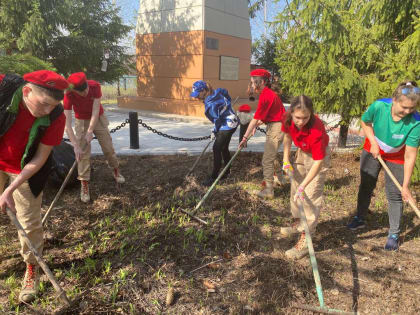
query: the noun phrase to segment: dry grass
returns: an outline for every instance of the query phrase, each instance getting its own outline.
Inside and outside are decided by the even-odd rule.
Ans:
[[[122,170],[128,182],[117,190],[111,174],[102,158],[95,158],[91,190],[93,202],[87,205],[80,202],[78,188],[65,191],[47,226],[48,236],[45,246],[44,257],[71,298],[80,297],[68,314],[301,314],[310,313],[292,308],[293,303],[318,304],[311,268],[307,258],[292,263],[285,258],[284,251],[294,245],[295,239],[278,239],[279,226],[290,222],[289,203],[289,190],[287,186],[276,189],[274,201],[260,201],[246,191],[257,188],[261,179],[260,154],[242,153],[234,163],[231,177],[220,185],[198,214],[211,223],[204,228],[177,209],[181,208],[192,209],[205,191],[198,183],[205,178],[209,160],[203,159],[194,176],[184,181],[184,176],[197,157],[179,156],[147,156],[125,157],[121,158]],[[419,314],[420,274],[419,258],[420,246],[420,220],[409,210],[404,215],[401,251],[394,253],[383,252],[382,248],[386,239],[387,229],[386,199],[381,178],[373,199],[367,228],[356,234],[350,232],[344,227],[355,208],[359,178],[358,171],[358,153],[333,156],[333,164],[325,188],[325,204],[314,240],[326,303],[330,307],[349,311],[353,308],[364,314]],[[17,295],[24,266],[18,253],[19,245],[14,231],[3,216],[0,220],[0,309],[2,313],[33,313],[29,308],[17,303]],[[44,277],[41,295],[31,306],[49,313],[58,306],[51,286]],[[49,187],[45,193],[45,209],[49,205],[58,188]],[[174,303],[168,307],[165,302],[169,288],[174,290]],[[212,261],[218,261],[191,273],[196,268]]]

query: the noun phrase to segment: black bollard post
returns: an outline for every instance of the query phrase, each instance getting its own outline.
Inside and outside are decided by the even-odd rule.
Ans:
[[[138,113],[136,112],[129,112],[129,116],[130,136],[130,149],[139,149],[139,138],[138,119]]]

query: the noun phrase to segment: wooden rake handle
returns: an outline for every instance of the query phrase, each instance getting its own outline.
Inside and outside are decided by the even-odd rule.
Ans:
[[[39,265],[47,276],[54,288],[58,293],[63,302],[68,306],[70,306],[70,303],[65,292],[58,283],[54,276],[49,268],[40,256],[37,251],[33,246],[19,221],[17,219],[14,213],[8,208],[6,208],[7,213],[9,217],[12,222],[16,227],[19,233],[22,237],[37,261]]]
[[[381,156],[379,154],[378,159],[382,166],[385,170],[396,186],[399,188],[400,192],[402,191],[402,187],[391,171],[383,160]],[[413,200],[409,199],[408,202],[419,218],[420,218],[420,211]]]

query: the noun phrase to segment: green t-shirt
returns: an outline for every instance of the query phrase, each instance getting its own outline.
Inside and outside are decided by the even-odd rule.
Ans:
[[[372,123],[374,132],[375,138],[381,150],[381,154],[385,159],[405,161],[404,160],[405,145],[417,148],[420,144],[420,114],[415,112],[406,116],[399,121],[393,121],[391,113],[392,99],[381,99],[372,103],[362,117],[362,121],[366,123]],[[370,149],[370,144],[368,139],[365,144],[365,149]]]

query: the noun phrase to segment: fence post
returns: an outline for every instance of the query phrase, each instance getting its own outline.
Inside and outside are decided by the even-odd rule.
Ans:
[[[138,119],[138,113],[136,112],[129,112],[130,140],[130,149],[139,149],[139,138]]]

